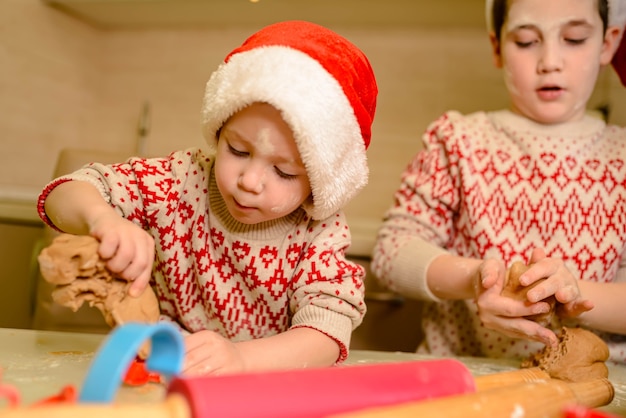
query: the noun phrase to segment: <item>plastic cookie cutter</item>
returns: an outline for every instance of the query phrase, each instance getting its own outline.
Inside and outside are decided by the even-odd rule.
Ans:
[[[51,404],[68,403],[75,403],[77,400],[77,391],[74,385],[66,385],[56,394],[50,396],[42,399],[33,404],[33,406],[42,406]]]
[[[84,403],[105,403],[112,402],[125,374],[136,357],[137,353],[144,342],[150,339],[151,343],[150,354],[146,362],[146,366],[149,371],[157,372],[168,380],[181,372],[184,355],[184,345],[182,337],[178,329],[172,325],[167,323],[148,324],[142,323],[127,323],[117,327],[111,332],[97,352],[84,381],[78,400]]]

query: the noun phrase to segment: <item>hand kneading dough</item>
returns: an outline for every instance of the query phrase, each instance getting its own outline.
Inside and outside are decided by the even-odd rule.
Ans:
[[[41,274],[45,280],[58,286],[52,292],[52,299],[59,304],[77,311],[83,303],[87,302],[90,306],[94,306],[101,311],[107,324],[112,327],[132,321],[153,323],[157,321],[159,316],[159,308],[157,299],[152,289],[148,286],[140,297],[135,298],[127,295],[130,282],[116,276],[107,269],[104,262],[97,253],[98,241],[90,236],[78,236],[67,234],[62,234],[54,239],[50,246],[43,249],[38,257]]]
[[[563,327],[559,336],[559,342],[557,350],[547,346],[540,352],[522,362],[521,368],[538,367],[548,373],[551,377],[571,382],[577,382],[608,377],[608,369],[605,363],[609,356],[609,351],[606,343],[593,332],[580,328],[571,328]]]
[[[528,286],[522,286],[519,282],[519,277],[531,267],[518,260],[511,265],[507,272],[506,282],[501,294],[517,300],[527,301],[527,292],[541,283],[544,279],[539,280]],[[545,327],[551,325],[556,307],[557,302],[554,295],[542,300],[550,305],[550,310],[546,313],[527,316],[525,318],[532,320]]]

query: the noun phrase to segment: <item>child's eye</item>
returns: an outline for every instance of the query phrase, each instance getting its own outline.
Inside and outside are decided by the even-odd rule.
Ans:
[[[275,170],[278,176],[284,179],[291,180],[297,178],[297,175],[294,175],[286,173],[281,170],[277,167],[275,167]]]
[[[565,42],[572,45],[580,45],[585,43],[586,39],[587,38],[567,38],[566,37]]]
[[[512,39],[518,48],[528,48],[539,42],[540,39],[537,34],[535,30],[524,28],[517,30],[512,33]]]
[[[240,151],[235,148],[229,144],[228,145],[229,152],[236,156],[243,157],[249,155],[249,153],[242,151]]]

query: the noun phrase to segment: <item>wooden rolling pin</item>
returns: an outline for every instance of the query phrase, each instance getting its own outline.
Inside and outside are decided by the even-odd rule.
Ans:
[[[328,418],[385,418],[389,417],[400,418],[431,417],[462,418],[505,417],[544,418],[561,418],[566,407],[576,405],[592,408],[608,405],[614,397],[614,389],[611,383],[605,377],[583,382],[569,383],[555,379],[542,382],[523,383],[497,389],[418,402],[412,402],[401,405],[371,408],[344,414],[333,414]]]
[[[502,372],[478,376],[475,378],[476,390],[478,392],[505,387],[522,383],[526,383],[548,381],[551,379],[550,375],[539,367],[535,367],[531,368],[525,368]]]
[[[175,378],[168,386],[166,399],[162,402],[126,404],[62,404],[0,410],[0,418],[69,418],[86,416],[90,418],[149,416],[153,418],[213,418],[218,417],[273,418],[286,417],[291,418],[320,417],[384,405],[394,405],[489,390],[526,382],[550,381],[549,376],[538,368],[516,370],[482,376],[474,378],[461,362],[453,359],[442,360],[384,363],[317,369],[308,369],[278,372],[208,377]]]

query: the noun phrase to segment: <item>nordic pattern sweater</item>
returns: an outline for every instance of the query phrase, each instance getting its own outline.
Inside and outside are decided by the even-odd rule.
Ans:
[[[607,125],[601,120],[587,115],[582,121],[555,126],[540,125],[507,111],[488,113],[480,112],[465,116],[457,112],[448,112],[431,124],[423,137],[424,149],[414,157],[402,175],[401,185],[395,195],[395,203],[387,213],[377,239],[372,264],[375,274],[389,287],[414,298],[426,300],[422,323],[425,339],[418,351],[442,355],[455,355],[521,358],[537,351],[542,345],[520,339],[512,339],[481,326],[473,300],[438,301],[427,288],[425,274],[431,259],[446,252],[466,257],[502,259],[507,265],[516,260],[527,261],[533,247],[543,247],[549,256],[563,259],[570,271],[581,280],[608,282],[626,281],[626,129]],[[598,333],[609,345],[612,360],[626,363],[626,336]]]
[[[43,209],[45,199],[52,189],[62,182],[76,180],[86,181],[96,186],[104,198],[124,217],[139,225],[154,237],[156,249],[152,283],[158,297],[162,318],[173,321],[189,332],[211,329],[234,342],[271,336],[295,327],[307,327],[318,330],[336,341],[340,346],[340,362],[346,358],[352,330],[359,325],[365,312],[363,279],[365,273],[363,267],[346,259],[345,251],[352,241],[344,213],[339,212],[322,221],[312,220],[302,208],[283,218],[255,225],[241,224],[231,217],[212,177],[213,157],[196,148],[173,153],[166,158],[133,158],[124,163],[109,165],[93,163],[71,174],[54,180],[45,187],[39,199],[40,216],[50,225]]]

